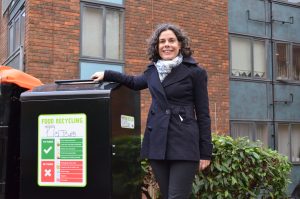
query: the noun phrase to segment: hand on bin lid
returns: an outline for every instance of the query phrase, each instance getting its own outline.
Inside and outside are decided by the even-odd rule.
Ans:
[[[6,66],[0,66],[0,83],[12,83],[17,85],[23,88],[30,89],[30,90],[34,87],[43,85],[43,83],[38,79],[34,77],[19,70],[11,68],[12,67]]]
[[[94,82],[98,82],[103,81],[104,77],[104,72],[102,71],[98,72],[96,72],[91,76],[91,80],[92,78]]]

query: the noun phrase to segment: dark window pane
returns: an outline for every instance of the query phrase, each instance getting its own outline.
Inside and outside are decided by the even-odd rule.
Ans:
[[[295,80],[300,80],[300,46],[293,46],[293,58],[292,75],[292,79]]]
[[[277,69],[277,78],[280,79],[287,79],[288,77],[288,61],[287,48],[287,44],[282,43],[278,43],[276,47],[277,51],[276,53]]]

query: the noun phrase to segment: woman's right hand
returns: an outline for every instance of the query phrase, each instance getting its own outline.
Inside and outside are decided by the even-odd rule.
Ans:
[[[102,72],[97,72],[92,75],[91,78],[92,80],[93,78],[94,82],[98,82],[103,80],[104,76],[104,72],[100,71]]]

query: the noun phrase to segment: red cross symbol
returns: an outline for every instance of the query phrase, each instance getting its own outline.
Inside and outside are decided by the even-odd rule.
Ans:
[[[41,181],[44,182],[54,182],[54,161],[42,161],[41,164]]]

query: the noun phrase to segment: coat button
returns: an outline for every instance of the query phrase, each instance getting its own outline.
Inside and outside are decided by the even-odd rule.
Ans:
[[[151,114],[154,115],[155,113],[155,111],[153,110],[151,110]]]
[[[170,109],[166,109],[165,113],[168,115],[172,113],[171,112]]]

